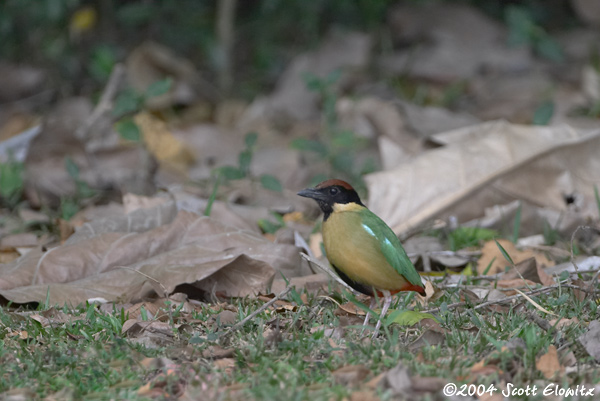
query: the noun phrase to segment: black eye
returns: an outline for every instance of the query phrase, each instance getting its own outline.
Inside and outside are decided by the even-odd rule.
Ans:
[[[330,195],[337,195],[339,192],[338,188],[334,187],[330,188],[329,191]]]

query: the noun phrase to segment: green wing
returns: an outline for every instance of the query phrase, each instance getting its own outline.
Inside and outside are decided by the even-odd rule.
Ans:
[[[399,240],[390,227],[381,219],[369,210],[365,209],[360,211],[362,225],[371,235],[375,236],[378,242],[381,246],[381,250],[387,260],[393,268],[413,285],[423,286],[421,278],[419,274],[410,260]]]

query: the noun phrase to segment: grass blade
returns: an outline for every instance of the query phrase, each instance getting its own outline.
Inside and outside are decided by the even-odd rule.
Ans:
[[[216,195],[220,184],[221,178],[221,174],[217,173],[215,182],[210,196],[204,212],[204,216],[210,216],[212,208],[212,206],[216,198]]]
[[[507,261],[509,261],[513,266],[514,264],[514,263],[512,259],[505,249],[502,246],[497,240],[493,240],[495,241],[497,246],[504,257]]]
[[[485,269],[482,274],[485,275],[487,275],[494,262],[496,258],[495,256],[494,256]]]
[[[598,188],[595,184],[594,186],[594,192],[596,201],[599,214],[600,217],[600,197],[599,193]]]
[[[521,214],[522,204],[520,201],[516,212],[513,230],[513,235],[512,242],[515,243],[518,241],[520,229],[521,221]]]

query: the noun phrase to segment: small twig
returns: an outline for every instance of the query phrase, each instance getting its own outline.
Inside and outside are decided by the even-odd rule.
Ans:
[[[228,334],[241,327],[249,321],[265,310],[287,294],[291,289],[293,285],[290,284],[281,292],[272,299],[267,302],[266,303],[239,322],[232,326],[225,332],[222,334]]]
[[[540,328],[554,337],[554,343],[558,345],[561,341],[561,336],[559,331],[552,325],[546,320],[541,318],[538,314],[533,311],[527,311],[526,316],[527,318],[537,324]],[[564,348],[564,343],[559,349]]]
[[[86,119],[82,125],[77,128],[75,135],[82,143],[86,143],[92,127],[105,113],[109,113],[113,107],[112,102],[115,97],[125,74],[125,67],[121,64],[116,64],[113,68],[112,72],[100,98],[100,99],[90,116]]]
[[[429,255],[426,253],[422,253],[421,256],[423,264],[423,268],[424,272],[431,272],[431,261]]]
[[[574,242],[575,236],[579,229],[583,227],[584,226],[578,226],[573,232],[571,237],[570,244],[570,260],[573,265],[575,268],[575,272],[579,274],[579,268],[575,261],[574,252]]]
[[[235,17],[237,0],[219,0],[217,4],[217,27],[216,31],[218,42],[218,50],[220,65],[218,77],[219,86],[222,92],[226,94],[230,91],[233,83],[233,50],[235,30]]]
[[[532,311],[527,311],[526,316],[527,318],[535,323],[543,330],[547,332],[550,332],[550,334],[555,335],[556,331],[552,326],[547,320],[543,319],[536,313]]]
[[[358,294],[358,292],[356,291],[341,279],[332,269],[327,267],[320,263],[317,259],[306,254],[301,251],[300,256],[308,262],[313,264],[321,270],[326,273],[337,282],[342,285],[346,289],[354,294]]]
[[[549,291],[560,287],[578,289],[586,291],[580,287],[563,283],[558,283],[553,285],[532,290],[528,292],[514,295],[509,297],[497,300],[492,301],[488,301],[480,303],[473,307],[473,311],[479,309],[492,305],[506,303],[524,296],[520,294],[528,295],[532,295]],[[454,308],[467,305],[467,302],[457,302],[447,306],[448,309],[454,309]],[[438,307],[423,311],[423,313],[432,313],[440,311],[442,307]]]

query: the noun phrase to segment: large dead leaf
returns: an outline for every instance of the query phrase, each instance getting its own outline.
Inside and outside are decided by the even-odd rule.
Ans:
[[[546,285],[550,285],[554,283],[552,279],[542,268],[553,266],[554,262],[548,259],[543,253],[534,251],[529,249],[522,250],[518,250],[511,241],[504,239],[496,240],[507,253],[515,264],[514,268],[502,275],[500,279],[505,280],[520,279],[522,278]],[[486,242],[482,248],[482,254],[477,263],[477,273],[491,275],[505,272],[506,267],[511,267],[511,263],[505,258],[495,240]]]
[[[177,171],[186,172],[187,168],[194,162],[194,156],[185,144],[178,139],[173,135],[164,121],[154,116],[148,112],[142,111],[134,116],[134,120],[142,132],[144,142],[147,148],[156,158],[162,165]]]
[[[583,217],[598,214],[594,194],[594,184],[600,184],[600,159],[596,156],[600,151],[600,131],[582,133],[565,126],[557,127],[519,126],[499,121],[457,130],[443,134],[450,145],[429,151],[394,169],[368,175],[366,179],[369,189],[369,207],[386,221],[398,233],[403,232],[434,217],[443,217],[451,214],[464,221],[481,216],[485,207],[507,203],[515,199],[524,199],[535,204],[558,210],[566,210],[575,206]],[[577,204],[569,206],[565,201],[565,196],[575,194]],[[456,141],[451,141],[449,137],[461,137]]]
[[[590,356],[594,358],[598,361],[600,361],[600,321],[596,320],[589,323],[588,331],[579,337],[579,341],[584,347]]]
[[[101,224],[94,228],[93,224],[86,224],[63,245],[44,252],[40,249],[34,250],[13,263],[0,266],[0,295],[9,300],[19,303],[43,301],[48,296],[51,304],[76,304],[95,298],[111,301],[119,300],[124,302],[156,293],[163,295],[172,292],[179,284],[191,284],[208,293],[213,291],[226,296],[243,296],[266,290],[278,270],[288,278],[309,273],[308,267],[301,263],[297,248],[291,245],[274,244],[260,236],[224,225],[210,218],[183,211],[172,222],[150,228],[142,225],[140,231],[132,231],[128,215],[112,224]]]
[[[269,100],[270,105],[274,112],[282,113],[299,120],[310,119],[318,116],[318,94],[307,89],[305,79],[306,74],[312,74],[324,79],[330,73],[338,69],[353,70],[366,68],[372,43],[370,37],[366,34],[355,32],[346,32],[342,35],[334,33],[325,38],[321,46],[313,52],[302,54],[296,57],[282,75],[273,94]]]
[[[4,107],[6,103],[16,101],[33,95],[42,91],[45,83],[48,81],[46,71],[41,70],[28,65],[21,64],[21,65],[12,64],[2,61],[0,64],[0,101]]]
[[[401,50],[393,53],[385,52],[380,59],[380,65],[384,72],[414,76],[438,82],[443,81],[450,82],[454,80],[474,77],[479,70],[494,71],[512,70],[516,68],[523,69],[530,64],[531,57],[525,49],[506,47],[505,28],[474,7],[445,3],[412,4],[403,2],[391,9],[388,18],[392,39],[401,44],[410,43],[414,46],[402,46]]]
[[[77,179],[83,181],[91,188],[104,191],[108,188],[118,188],[124,192],[133,192],[140,193],[155,192],[153,177],[156,167],[154,160],[144,151],[137,147],[123,146],[118,144],[117,135],[110,126],[111,119],[107,117],[90,129],[93,138],[102,137],[101,141],[86,141],[78,136],[78,132],[86,125],[92,113],[92,106],[89,100],[82,98],[69,98],[57,105],[44,119],[40,133],[32,139],[26,158],[25,189],[28,198],[33,205],[59,206],[61,199],[75,196],[77,189],[75,180],[65,168],[65,159],[70,158],[77,167],[78,173]]]
[[[153,42],[145,42],[132,51],[126,61],[128,80],[132,87],[143,93],[154,83],[163,79],[170,78],[172,82],[171,88],[167,93],[147,99],[146,106],[152,109],[160,109],[179,104],[188,104],[200,100],[207,100],[214,101],[217,97],[216,92],[213,86],[202,78],[191,61],[177,55],[169,48]]]
[[[550,345],[546,354],[542,355],[536,362],[536,368],[543,374],[546,379],[556,379],[560,375],[565,372],[565,368],[560,363],[557,350],[554,345]]]

